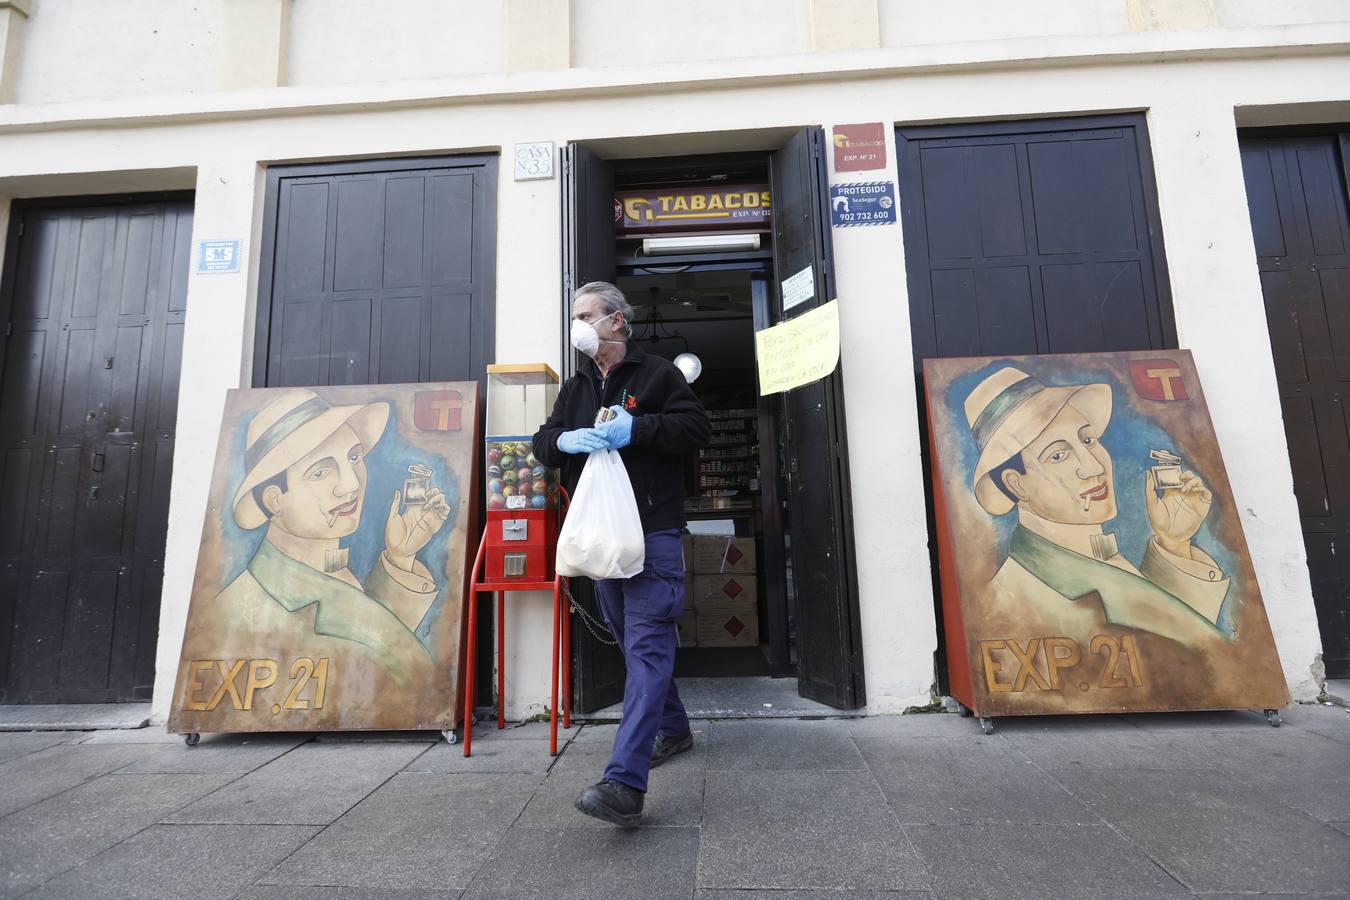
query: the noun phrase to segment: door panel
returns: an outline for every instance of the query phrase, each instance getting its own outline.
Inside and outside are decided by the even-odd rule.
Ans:
[[[565,269],[561,302],[562,377],[566,379],[576,372],[576,354],[570,344],[570,297],[577,286],[596,280],[613,282],[615,274],[615,236],[613,215],[614,175],[611,164],[580,144],[570,144],[563,148],[562,159],[563,232]],[[620,648],[598,641],[575,613],[572,634],[574,706],[578,712],[592,712],[619,703],[623,698],[626,670]],[[602,621],[590,579],[576,578],[571,580],[573,599],[596,622]]]
[[[300,386],[480,379],[494,354],[496,157],[474,156],[278,167],[270,169],[253,384],[257,386]]]
[[[799,688],[801,695],[838,708],[856,708],[864,703],[862,655],[852,534],[841,370],[783,395],[789,525],[795,586],[799,665]],[[806,127],[770,157],[770,178],[774,207],[775,306],[779,320],[791,319],[835,297],[822,129]],[[816,296],[782,314],[782,281],[811,266]]]
[[[4,343],[0,388],[0,633],[0,703],[109,702],[149,699],[152,686],[179,376],[192,215],[191,199],[170,198],[83,206],[41,203],[17,206],[3,301],[12,332]]]
[[[1096,119],[897,129],[901,204],[916,376],[924,358],[984,355],[1089,352],[1171,346],[1175,343],[1142,117],[1124,116]]]
[[[1243,170],[1291,465],[1323,647],[1323,658],[1328,677],[1350,676],[1350,568],[1344,552],[1350,547],[1350,442],[1346,406],[1350,401],[1350,219],[1344,175],[1346,136],[1329,134],[1304,137],[1240,137]]]

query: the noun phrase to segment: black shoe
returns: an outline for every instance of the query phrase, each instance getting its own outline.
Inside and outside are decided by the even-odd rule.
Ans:
[[[640,822],[644,801],[644,793],[635,789],[615,781],[604,780],[585,789],[573,804],[579,811],[596,818],[624,827],[637,827]]]
[[[669,737],[658,735],[655,741],[649,767],[654,768],[662,764],[674,756],[687,751],[693,747],[692,731],[677,737]]]

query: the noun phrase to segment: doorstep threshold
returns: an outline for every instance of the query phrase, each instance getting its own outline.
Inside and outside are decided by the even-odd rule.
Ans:
[[[0,705],[0,731],[66,731],[145,728],[150,722],[151,703],[105,703],[95,704]]]

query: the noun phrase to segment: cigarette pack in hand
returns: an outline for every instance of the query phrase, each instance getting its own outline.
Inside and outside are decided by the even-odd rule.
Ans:
[[[1168,451],[1154,449],[1150,451],[1150,457],[1158,463],[1152,467],[1156,487],[1161,489],[1182,487],[1181,474],[1181,458]]]

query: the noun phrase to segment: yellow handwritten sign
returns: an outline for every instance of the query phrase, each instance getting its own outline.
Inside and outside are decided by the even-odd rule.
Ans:
[[[761,395],[766,395],[790,390],[829,375],[837,366],[840,354],[840,340],[838,303],[836,299],[791,320],[756,333],[756,351]]]

